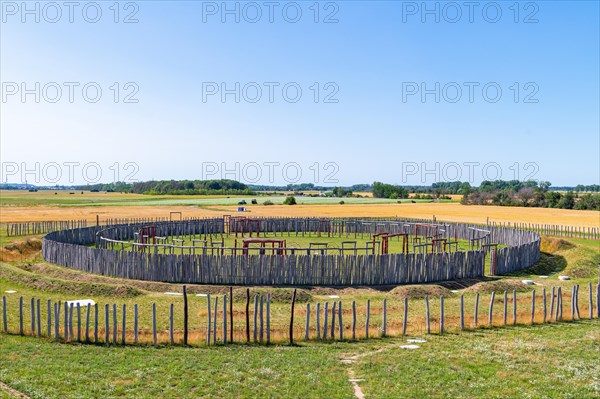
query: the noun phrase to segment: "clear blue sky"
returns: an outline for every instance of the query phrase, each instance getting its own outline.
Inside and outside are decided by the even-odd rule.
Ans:
[[[101,17],[92,3],[80,2],[72,11],[60,2],[58,9],[34,2],[27,3],[31,14],[22,9],[22,2],[2,2],[0,79],[2,83],[1,134],[2,181],[21,182],[25,168],[27,181],[52,184],[59,164],[62,183],[69,183],[67,162],[75,162],[72,180],[78,184],[93,180],[98,169],[102,172],[101,182],[113,181],[118,168],[120,180],[134,170],[136,180],[224,177],[237,178],[247,183],[282,184],[298,181],[329,185],[380,182],[428,185],[439,180],[469,180],[476,185],[484,178],[531,177],[558,185],[598,184],[600,179],[599,72],[600,11],[597,1],[507,2],[481,2],[472,10],[466,2],[428,2],[424,11],[422,2],[359,1],[316,2],[227,2],[228,9],[239,9],[239,15],[224,13],[222,2],[176,1],[120,2],[117,16],[112,1],[98,1]],[[95,86],[103,91],[98,101],[93,103]],[[124,97],[138,90],[131,98],[139,102],[126,103]],[[233,92],[221,98],[222,84]],[[303,93],[297,102],[293,102],[298,86]],[[67,82],[74,82],[72,103]],[[263,95],[256,103],[256,87],[260,87]],[[88,83],[88,97],[84,97],[81,87]],[[62,96],[56,101],[56,86],[60,86]],[[269,101],[269,87],[273,87],[273,102]],[[123,23],[127,16],[138,22]],[[497,88],[503,92],[495,102]],[[281,91],[287,83],[287,98]],[[223,176],[223,166],[231,171]]]

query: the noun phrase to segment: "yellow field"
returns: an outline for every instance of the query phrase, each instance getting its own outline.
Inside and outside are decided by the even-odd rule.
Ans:
[[[538,208],[480,206],[467,206],[456,203],[406,203],[404,204],[389,204],[301,205],[289,206],[281,205],[265,206],[261,205],[247,206],[248,211],[243,215],[270,216],[363,217],[393,217],[430,218],[434,215],[439,220],[485,223],[488,216],[490,221],[501,222],[514,222],[552,224],[585,227],[600,227],[600,212]],[[98,214],[102,220],[109,218],[156,217],[168,217],[170,211],[181,211],[184,217],[202,217],[219,216],[225,214],[243,214],[237,212],[237,206],[211,206],[202,208],[194,206],[92,206],[70,207],[48,206],[12,206],[0,208],[0,222],[5,223],[9,222],[84,219],[94,222]]]

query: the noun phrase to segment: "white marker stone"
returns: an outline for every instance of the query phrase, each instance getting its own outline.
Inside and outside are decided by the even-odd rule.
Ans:
[[[550,276],[544,275],[542,275],[537,277],[544,279],[545,279],[549,277]]]
[[[407,342],[412,343],[423,343],[428,342],[424,339],[417,338],[415,339],[408,339]]]
[[[196,294],[197,297],[207,297],[207,294]]]
[[[534,282],[531,280],[522,280],[522,283],[526,285],[534,285]]]
[[[413,350],[416,349],[421,348],[417,345],[404,345],[400,346],[400,348],[405,349]]]
[[[163,294],[167,295],[176,296],[183,296],[183,294],[182,293],[172,292],[166,292]]]
[[[558,276],[558,279],[563,281],[570,280],[570,277],[568,276]]]
[[[336,298],[341,298],[337,295],[330,295],[327,297],[335,299]]]
[[[6,291],[5,292],[5,293],[12,294],[18,292],[14,290],[8,290]]]
[[[80,299],[82,300],[77,300],[67,301],[65,302],[70,308],[71,304],[75,307],[76,307],[79,303],[80,307],[93,306],[96,304],[94,300],[90,299]]]

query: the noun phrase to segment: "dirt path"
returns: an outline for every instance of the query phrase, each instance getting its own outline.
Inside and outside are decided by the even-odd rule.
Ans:
[[[22,399],[28,399],[30,398],[26,395],[12,388],[6,384],[1,381],[0,382],[0,390],[5,392],[6,393],[11,397]]]

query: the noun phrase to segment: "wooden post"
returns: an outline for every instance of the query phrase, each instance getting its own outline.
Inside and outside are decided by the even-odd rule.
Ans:
[[[599,284],[596,285],[596,317],[599,318],[600,318],[600,282],[599,280]]]
[[[110,323],[109,314],[109,305],[105,303],[105,344],[108,346],[110,343],[110,330],[109,321]],[[66,309],[66,303],[65,305],[65,311]]]
[[[317,303],[316,306],[316,336],[317,340],[319,340],[321,336],[320,323],[320,303]]]
[[[188,302],[186,285],[183,285],[183,302],[184,306],[183,313],[183,345],[187,346],[188,344]]]
[[[173,345],[174,343],[174,304],[171,303],[169,309],[170,309],[169,316],[169,336],[170,344]]]
[[[553,285],[551,289],[550,308],[550,317],[551,319],[554,315],[555,299],[555,288]]]
[[[258,341],[258,295],[257,293],[254,297],[254,301],[253,322],[253,329],[254,327],[253,334],[253,338],[255,343],[259,342]]]
[[[60,326],[60,307],[58,303],[54,303],[54,332],[55,342],[58,342],[60,337],[60,330],[59,332]]]
[[[493,308],[495,297],[495,292],[493,291],[491,295],[491,298],[489,306],[488,323],[489,326],[492,326],[493,320]]]
[[[24,335],[23,318],[23,298],[22,295],[19,299],[19,333],[20,335]]]
[[[556,315],[555,320],[560,321],[562,321],[562,315],[563,311],[562,306],[562,287],[559,286],[557,290],[557,304]]]
[[[230,340],[229,338],[230,343],[233,343],[234,339],[234,324],[233,303],[233,289],[231,285],[229,288],[229,302],[230,330]]]
[[[576,284],[575,287],[575,311],[577,319],[579,319],[581,318],[579,308],[579,284]]]
[[[308,341],[309,337],[310,319],[310,303],[307,303],[306,308],[306,314],[305,333],[305,341]]]
[[[152,306],[152,319],[153,339],[153,344],[156,345],[157,343],[157,322],[156,307],[156,303],[153,303]]]
[[[575,320],[575,287],[574,285],[571,294],[571,301],[570,305],[571,309],[571,320]]]
[[[6,296],[3,296],[2,298],[3,310],[3,330],[6,334],[8,332],[8,328],[7,309],[7,305]]]
[[[52,310],[53,312],[51,300],[47,300],[47,337],[52,337]]]
[[[138,304],[134,304],[134,344],[137,344],[138,342]]]
[[[338,317],[339,335],[339,339],[340,341],[343,340],[343,330],[342,307],[342,303],[343,302],[339,301],[338,308]]]
[[[270,293],[267,294],[266,303],[266,328],[267,344],[270,344],[271,339],[270,341],[271,316],[270,305],[271,301],[271,297]]]
[[[91,306],[89,303],[88,306],[86,308],[86,319],[85,326],[86,324],[85,331],[85,342],[88,343],[89,341],[89,334],[90,322]]]
[[[115,304],[113,304],[113,344],[117,345],[117,331],[118,327],[117,316],[117,305]]]
[[[427,334],[430,334],[431,332],[430,318],[430,314],[429,299],[427,295],[425,297],[425,302],[426,320],[426,324]]]
[[[327,339],[328,327],[328,302],[325,302],[324,305],[324,310],[323,329],[323,334],[322,339],[325,340]]]
[[[365,333],[367,340],[369,336],[369,330],[370,312],[370,300],[367,300],[366,311],[366,320]]]
[[[475,303],[474,310],[474,324],[476,328],[478,325],[478,316],[479,298],[479,293],[476,293]]]
[[[408,297],[404,297],[403,315],[402,334],[403,336],[406,335],[407,328],[408,310]]]
[[[213,317],[213,344],[217,344],[217,333],[218,327],[217,329],[218,313],[218,303],[219,297],[215,296],[214,312]]]
[[[98,343],[98,334],[99,314],[99,308],[97,302],[94,306],[94,313],[95,317],[94,322],[94,343]]]
[[[589,318],[592,319],[593,319],[593,298],[592,283],[590,282],[588,283],[589,293],[589,305],[588,303],[589,309]]]
[[[65,301],[64,306],[64,339],[66,342],[69,338],[69,307],[67,303]]]
[[[352,301],[352,313],[353,317],[352,322],[352,339],[355,340],[356,338],[356,305],[355,301]]]
[[[440,334],[443,334],[444,332],[445,313],[444,312],[444,297],[442,294],[440,297]]]
[[[37,327],[37,336],[40,337],[41,337],[42,333],[41,320],[41,301],[42,300],[38,299],[36,301],[36,307],[37,313],[36,311],[37,321],[36,325]]]
[[[293,338],[293,329],[294,313],[294,309],[297,291],[295,288],[293,294],[292,298],[291,307],[290,326],[290,345],[294,345]]]
[[[535,299],[536,293],[535,288],[532,292],[531,311],[531,324],[534,324],[535,320]]]
[[[77,304],[77,342],[81,342],[81,307],[79,301]]]
[[[250,291],[248,287],[246,290],[246,304],[245,308],[246,328],[246,342],[250,344],[250,318],[249,314],[250,296]]]
[[[465,325],[464,314],[464,294],[461,294],[460,299],[460,327],[461,331],[464,330]]]
[[[207,345],[210,345],[211,337],[211,320],[212,322],[211,313],[211,305],[210,294],[207,294],[207,341]]]
[[[227,325],[227,295],[223,295],[223,344],[226,345],[227,343],[228,328]]]
[[[263,343],[264,331],[264,310],[263,312],[264,306],[264,296],[261,294],[259,298],[259,342]]]
[[[335,338],[334,331],[335,333],[335,327],[336,311],[337,303],[335,300],[332,305],[331,320],[331,332],[330,336],[332,340]]]
[[[506,326],[507,324],[507,310],[508,312],[507,305],[507,291],[504,291],[503,294],[503,325]]]
[[[515,288],[513,291],[513,325],[516,325],[517,323],[517,291]]]
[[[542,289],[543,303],[543,323],[546,323],[547,313],[547,304],[546,289],[544,288]]]
[[[30,325],[31,329],[31,335],[34,336],[35,334],[35,300],[36,299],[32,298],[30,300],[30,317],[31,321]]]
[[[387,332],[387,300],[388,299],[384,298],[383,303],[383,311],[382,330],[382,336],[385,337]]]
[[[122,309],[122,326],[121,337],[122,345],[125,345],[126,343],[126,304],[123,304]]]

